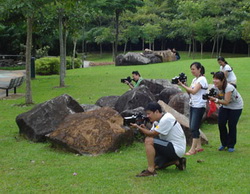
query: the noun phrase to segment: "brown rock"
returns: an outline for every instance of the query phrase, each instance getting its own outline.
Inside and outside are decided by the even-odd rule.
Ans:
[[[49,139],[54,146],[58,147],[63,148],[70,151],[81,154],[87,154],[96,155],[112,151],[119,149],[121,145],[125,144],[128,145],[132,143],[134,134],[132,130],[128,128],[122,128],[123,118],[116,111],[109,107],[104,107],[100,109],[87,112],[79,113],[74,114],[67,117],[65,119],[56,130],[48,135]]]

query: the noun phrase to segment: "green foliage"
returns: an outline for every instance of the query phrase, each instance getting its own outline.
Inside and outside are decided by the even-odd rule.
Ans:
[[[250,44],[250,21],[246,21],[242,23],[243,31],[242,36],[243,40],[245,40],[247,44]]]
[[[36,73],[39,75],[48,75],[59,74],[59,71],[60,61],[59,57],[46,57],[38,59],[35,61]],[[71,57],[67,57],[66,60],[66,65],[67,69],[72,69],[72,59]],[[74,65],[75,68],[79,68],[80,67],[82,63],[81,59],[77,58],[75,58],[74,61],[75,62]]]

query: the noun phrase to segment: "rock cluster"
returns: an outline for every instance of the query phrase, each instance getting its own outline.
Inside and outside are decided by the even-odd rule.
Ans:
[[[80,154],[90,154],[95,155],[119,149],[121,145],[128,145],[133,143],[135,130],[127,126],[123,126],[124,117],[134,115],[145,114],[144,109],[147,104],[152,101],[158,101],[164,111],[172,113],[181,124],[185,133],[188,145],[192,140],[188,119],[189,115],[189,96],[181,91],[176,85],[171,84],[168,80],[155,79],[146,79],[141,82],[140,86],[124,93],[122,96],[107,96],[99,98],[94,106],[86,104],[81,105],[69,95],[65,94],[38,105],[28,112],[18,115],[16,119],[20,134],[32,141],[37,142],[41,142],[47,139],[51,142],[54,147],[59,147]],[[208,141],[205,135],[201,131],[203,143],[207,143]],[[211,119],[217,120],[217,112],[212,114]],[[151,126],[149,122],[147,126]]]

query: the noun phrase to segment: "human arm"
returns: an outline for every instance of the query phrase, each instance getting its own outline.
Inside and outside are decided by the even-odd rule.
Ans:
[[[130,81],[129,83],[126,79],[125,83],[132,89],[135,87],[133,85]]]
[[[160,134],[156,131],[154,130],[149,130],[144,126],[146,125],[140,125],[140,126],[134,123],[131,123],[131,127],[132,126],[139,129],[139,130],[147,136],[151,137],[155,137],[156,136]]]
[[[196,94],[201,88],[201,84],[199,83],[195,84],[195,86],[193,88],[191,87],[186,86],[185,84],[179,81],[178,85],[179,85],[184,88],[187,92],[187,93],[195,95],[193,94]]]
[[[209,96],[209,100],[210,100],[218,104],[227,105],[230,103],[232,94],[232,91],[230,91],[226,93],[225,92],[224,99],[217,99],[219,98]]]

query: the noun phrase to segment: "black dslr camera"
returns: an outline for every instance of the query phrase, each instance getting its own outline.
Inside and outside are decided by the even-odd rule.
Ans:
[[[128,78],[121,79],[121,83],[125,83],[127,80],[130,84],[132,81],[132,80],[130,76],[126,77]]]
[[[174,84],[178,84],[178,80],[181,80],[179,81],[183,83],[187,82],[187,75],[186,77],[185,73],[180,73],[179,76],[175,76],[174,79],[173,77],[171,83]]]
[[[213,88],[212,87],[209,91],[209,93],[202,95],[202,99],[204,100],[208,100],[208,96],[210,96],[215,97],[217,94],[216,90]]]
[[[146,124],[144,123],[149,122],[149,120],[145,115],[141,114],[135,114],[137,115],[133,115],[126,117],[124,117],[124,120],[123,125],[126,126],[130,126],[130,123],[135,123],[140,126],[142,124]]]

